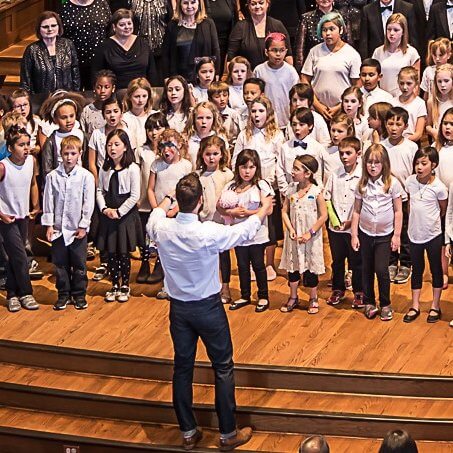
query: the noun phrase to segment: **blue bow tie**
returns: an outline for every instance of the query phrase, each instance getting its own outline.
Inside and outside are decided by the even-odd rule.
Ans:
[[[390,6],[383,6],[385,7],[380,7],[380,10],[381,14],[387,10],[391,12],[392,12],[392,7]]]
[[[303,148],[303,149],[307,149],[308,144],[302,141],[295,140],[294,143],[294,147],[298,147],[299,146]]]

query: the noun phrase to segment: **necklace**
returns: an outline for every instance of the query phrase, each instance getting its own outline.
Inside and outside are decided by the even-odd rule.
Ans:
[[[418,177],[416,178],[418,183],[419,189],[419,191],[418,196],[419,200],[423,200],[423,195],[429,186],[432,181],[431,180],[432,176],[430,176],[430,177],[426,183],[420,183],[420,180],[419,182]]]
[[[179,24],[180,25],[186,28],[193,29],[195,29],[197,26],[196,22],[191,20],[192,21],[183,20],[185,19],[180,19]]]

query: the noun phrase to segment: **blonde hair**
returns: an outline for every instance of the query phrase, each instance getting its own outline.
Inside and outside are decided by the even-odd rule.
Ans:
[[[386,23],[384,45],[384,50],[388,50],[390,44],[387,37],[387,27],[392,24],[398,24],[402,27],[403,32],[400,43],[398,47],[404,54],[407,52],[408,44],[408,26],[406,17],[400,13],[396,13],[391,15],[388,19]]]
[[[246,76],[244,80],[248,79],[249,78],[253,75],[250,62],[249,63],[248,59],[242,56],[237,56],[233,58],[232,58],[228,64],[228,69],[227,78],[226,82],[230,85],[232,85],[233,81],[232,80],[232,74],[234,67],[235,64],[243,64],[246,66],[247,70]]]
[[[159,144],[164,142],[168,142],[172,140],[176,140],[180,146],[179,151],[180,158],[186,159],[188,154],[188,149],[187,142],[182,134],[181,134],[174,129],[168,128],[163,131],[159,138]],[[162,153],[159,148],[158,155],[162,159]]]
[[[381,175],[384,185],[384,192],[387,194],[391,186],[392,176],[391,178],[390,161],[386,148],[381,144],[373,144],[368,147],[364,154],[362,162],[362,175],[359,181],[358,187],[360,194],[365,195],[366,189],[368,183],[370,178],[369,174],[367,170],[367,162],[373,159],[381,163],[382,165],[382,170]]]
[[[278,125],[276,119],[274,109],[270,100],[266,96],[262,95],[255,99],[252,103],[252,105],[249,109],[249,114],[247,124],[245,131],[247,140],[249,140],[252,138],[254,126],[250,112],[254,104],[258,103],[262,105],[266,108],[266,121],[264,126],[265,136],[265,141],[268,142],[274,138],[279,131]]]
[[[80,152],[82,152],[82,142],[78,137],[71,135],[68,136],[63,138],[61,142],[61,148],[60,152],[61,152],[66,148],[74,148],[78,150]]]
[[[453,80],[453,65],[448,63],[436,67],[435,73],[433,81],[433,85],[428,101],[431,107],[431,116],[434,128],[438,126],[440,118],[439,117],[440,109],[439,111],[440,98],[440,94],[437,83],[437,77],[440,72],[445,71],[450,72],[450,76]],[[452,101],[453,99],[453,88],[449,93],[449,100]]]
[[[11,111],[6,113],[5,113],[1,121],[2,127],[4,130],[6,135],[7,130],[12,126],[26,127],[27,123],[27,119],[22,116],[19,112]]]
[[[346,113],[342,112],[338,112],[331,120],[329,131],[330,134],[331,130],[331,129],[334,124],[343,124],[345,125],[347,129],[346,134],[347,132],[347,137],[354,137],[355,135],[354,119],[349,117]]]
[[[434,65],[433,54],[438,52],[442,55],[450,54],[449,61],[451,57],[452,48],[450,39],[445,37],[441,37],[434,40],[430,40],[428,43],[428,48],[426,60],[427,66]]]
[[[134,79],[129,82],[123,101],[123,105],[124,111],[131,110],[132,106],[131,98],[134,92],[139,89],[144,89],[148,94],[148,98],[147,102],[145,106],[145,112],[147,112],[151,109],[152,105],[152,88],[150,84],[147,79],[143,77],[139,77]]]
[[[406,67],[401,68],[398,74],[398,83],[399,81],[401,76],[406,76],[408,77],[418,85],[419,85],[419,73],[414,67],[410,66],[406,66]]]
[[[196,126],[196,120],[198,109],[203,108],[210,110],[213,116],[213,121],[211,129],[216,135],[221,135],[225,136],[227,135],[224,127],[222,118],[215,104],[210,101],[204,101],[198,103],[189,114],[189,117],[186,125],[184,131],[187,137],[190,137],[197,133]]]
[[[195,21],[198,25],[200,23],[207,18],[207,17],[204,0],[199,0],[199,7],[195,17]],[[172,19],[173,20],[179,23],[182,18],[183,20],[183,12],[182,14],[181,4],[182,0],[176,0],[176,5]]]

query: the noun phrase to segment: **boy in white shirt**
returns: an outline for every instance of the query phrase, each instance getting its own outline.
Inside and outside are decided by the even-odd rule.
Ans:
[[[86,301],[87,277],[86,271],[87,237],[95,202],[95,183],[93,174],[77,164],[81,157],[82,143],[78,137],[68,136],[61,141],[61,153],[62,161],[57,168],[53,170],[47,175],[44,193],[43,212],[41,222],[43,226],[47,226],[47,240],[52,242],[52,260],[56,268],[56,285],[58,292],[58,299],[54,306],[54,310],[64,310],[68,304],[73,303],[76,309],[85,309],[88,305]]]
[[[323,171],[322,164],[322,158],[325,148],[312,137],[312,133],[314,121],[313,112],[308,108],[301,107],[294,110],[291,114],[291,127],[293,138],[285,142],[282,146],[277,160],[276,175],[279,190],[281,194],[285,196],[287,194],[288,186],[292,181],[291,175],[295,158],[300,155],[308,154],[314,157],[318,163],[318,170],[314,177],[321,184]]]
[[[246,79],[243,86],[243,95],[246,106],[239,114],[240,120],[240,130],[244,129],[247,125],[249,113],[249,108],[257,98],[264,94],[265,90],[266,83],[261,79],[257,77],[251,77]]]
[[[391,166],[391,172],[400,182],[404,189],[406,180],[413,172],[413,159],[418,148],[416,144],[410,140],[404,137],[404,132],[407,128],[409,116],[407,111],[401,107],[393,107],[387,112],[385,125],[388,135],[386,139],[381,142],[388,152]],[[409,250],[409,239],[407,235],[409,214],[408,209],[408,198],[406,192],[403,191],[402,196],[403,226],[402,226],[400,251],[391,252],[389,272],[391,281],[398,284],[406,283],[409,279],[411,275],[411,262]]]
[[[287,94],[292,87],[299,81],[299,76],[293,66],[284,61],[287,53],[286,42],[286,37],[283,33],[273,32],[268,35],[265,40],[265,51],[268,61],[258,65],[254,71],[254,75],[265,81],[265,95],[269,98],[273,105],[278,125],[281,128],[285,127],[288,122],[290,113],[289,105],[287,101]]]
[[[361,90],[363,94],[363,110],[368,117],[368,110],[370,106],[378,102],[387,102],[393,105],[394,99],[392,95],[379,87],[379,82],[382,77],[381,63],[377,60],[372,58],[368,58],[362,61],[360,68],[360,78],[362,85]]]

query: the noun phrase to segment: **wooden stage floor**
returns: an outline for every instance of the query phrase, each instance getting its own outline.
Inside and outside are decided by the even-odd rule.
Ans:
[[[448,324],[453,317],[453,284],[442,295],[442,321],[429,325],[426,320],[431,288],[427,281],[422,294],[422,315],[412,324],[403,324],[402,319],[410,304],[410,284],[392,285],[392,302],[395,309],[394,321],[367,320],[362,313],[351,308],[350,297],[337,307],[326,306],[325,301],[330,292],[327,282],[330,270],[323,276],[320,286],[321,308],[318,315],[308,315],[306,310],[300,309],[288,314],[281,313],[278,308],[288,296],[287,282],[282,273],[270,286],[271,309],[261,314],[255,313],[253,305],[234,312],[227,310],[234,344],[235,362],[241,364],[257,364],[342,370],[439,376],[453,376],[453,331]],[[168,301],[159,301],[154,297],[161,286],[132,284],[132,297],[127,304],[105,303],[102,298],[109,285],[107,281],[89,283],[89,308],[79,312],[70,306],[64,311],[58,312],[51,309],[56,297],[51,265],[41,259],[41,265],[46,274],[45,279],[33,283],[36,298],[42,307],[36,312],[22,311],[13,315],[6,310],[4,293],[0,297],[0,339],[158,358],[171,359],[173,352],[168,326]],[[234,268],[232,281],[233,297],[239,297],[237,270]],[[200,346],[196,360],[207,361],[204,348]],[[133,260],[133,281],[140,262]],[[309,300],[302,287],[299,293],[303,302]],[[91,262],[88,269],[90,278],[96,262]]]

